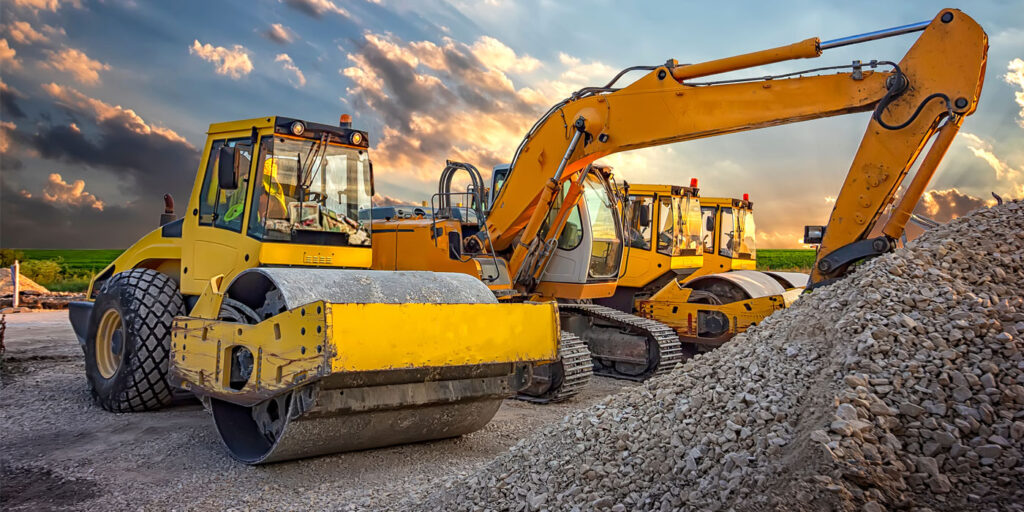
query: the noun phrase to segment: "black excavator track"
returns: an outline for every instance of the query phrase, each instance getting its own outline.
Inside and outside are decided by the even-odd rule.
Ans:
[[[658,321],[644,318],[609,307],[592,304],[559,304],[559,309],[562,314],[574,315],[588,319],[585,326],[573,321],[562,323],[577,327],[572,329],[586,341],[594,360],[593,374],[620,379],[639,381],[670,372],[683,360],[684,349],[674,329]],[[637,351],[633,342],[632,353],[616,352],[623,344],[615,343],[613,336],[624,336],[635,340],[643,336],[646,342],[642,351]],[[597,342],[598,337],[604,338],[604,342]]]
[[[558,358],[556,362],[534,367],[534,379],[529,387],[516,395],[517,399],[534,403],[553,403],[565,401],[576,395],[589,383],[593,368],[591,355],[585,342],[574,333],[562,331],[559,343]]]

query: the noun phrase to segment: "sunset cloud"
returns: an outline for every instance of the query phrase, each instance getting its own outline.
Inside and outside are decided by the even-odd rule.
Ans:
[[[375,154],[382,166],[413,174],[419,180],[432,181],[446,157],[474,163],[486,174],[493,165],[509,161],[524,133],[549,105],[588,83],[575,81],[587,78],[577,73],[551,80],[534,77],[517,86],[508,75],[529,73],[545,66],[530,55],[518,53],[499,40],[484,36],[467,45],[445,36],[440,43],[429,41],[405,42],[390,34],[367,33],[361,50],[347,54],[352,65],[341,72],[357,85],[347,91],[379,111],[386,123]],[[592,71],[606,68],[596,64],[586,69]],[[565,64],[553,63],[556,73]]]
[[[7,27],[7,31],[12,40],[21,44],[43,43],[48,42],[48,38],[44,35],[33,28],[28,22],[22,21],[14,21]]]
[[[19,69],[21,66],[21,62],[16,56],[17,51],[10,47],[8,42],[5,38],[0,40],[0,66],[6,66],[12,69]]]
[[[81,0],[12,0],[13,5],[30,9],[34,12],[43,11],[57,12],[61,7],[66,5],[81,9],[82,5]]]
[[[293,42],[296,37],[293,31],[289,28],[279,23],[274,23],[263,33],[268,39],[281,44],[289,44]]]
[[[991,144],[976,135],[966,132],[962,132],[958,135],[967,145],[968,148],[975,156],[984,161],[995,171],[995,178],[999,181],[1008,181],[1012,183],[1019,183],[1024,174],[1024,169],[1013,167],[1001,159],[993,153]]]
[[[429,41],[405,42],[392,35],[367,33],[360,50],[346,54],[351,66],[340,71],[355,84],[347,90],[348,95],[377,113],[386,122],[375,150],[375,158],[382,168],[411,176],[424,183],[432,182],[447,158],[473,163],[486,173],[493,165],[510,159],[521,137],[540,113],[540,107],[530,102],[499,67],[527,69],[535,65],[496,40],[479,39],[473,46],[445,38],[440,45]],[[476,53],[483,55],[493,54],[490,65],[483,63]]]
[[[70,183],[65,182],[61,175],[57,173],[51,173],[48,178],[47,182],[44,186],[42,196],[45,201],[52,203],[69,206],[84,206],[92,208],[96,210],[103,211],[105,204],[94,195],[85,191],[85,182],[80,179]]]
[[[372,198],[372,202],[373,206],[417,206],[418,203],[404,200],[386,195],[383,195],[379,193],[375,193]]]
[[[283,53],[277,55],[274,62],[280,62],[285,70],[293,73],[294,77],[290,77],[289,80],[295,87],[302,87],[306,85],[306,78],[300,69],[296,66],[291,58],[288,54]]]
[[[44,51],[48,59],[43,66],[70,73],[78,82],[87,85],[96,85],[100,83],[99,72],[111,69],[109,65],[90,58],[82,51],[72,48],[65,48],[57,52],[49,50]]]
[[[954,188],[942,190],[933,190],[925,192],[915,212],[938,222],[944,223],[961,216],[980,207],[992,205],[996,201],[982,199],[962,192]]]
[[[195,39],[189,50],[190,54],[194,54],[207,61],[216,65],[216,73],[230,77],[236,80],[250,73],[254,68],[248,54],[248,50],[241,45],[235,45],[230,49],[209,44],[202,44]]]
[[[124,108],[119,105],[114,106],[102,101],[88,96],[72,88],[52,83],[40,86],[44,91],[57,100],[79,110],[92,113],[96,121],[101,123],[111,121],[135,133],[142,135],[154,134],[171,141],[192,147],[185,138],[168,128],[151,125],[145,122],[134,110]]]
[[[290,7],[310,16],[317,19],[322,18],[325,13],[333,13],[349,17],[349,13],[344,9],[331,0],[279,0]]]
[[[36,96],[41,100],[52,98],[51,108],[62,112],[60,122],[42,118],[34,124],[30,133],[18,132],[17,149],[33,151],[40,160],[57,161],[67,168],[88,168],[107,175],[103,182],[116,184],[117,195],[125,201],[141,199],[147,204],[158,199],[167,192],[180,201],[186,200],[199,158],[199,151],[172,129],[149,123],[133,110],[90,97],[70,87],[49,83],[40,87],[44,95]],[[47,215],[58,215],[52,211],[46,211]],[[49,204],[40,200],[35,204]],[[121,222],[109,219],[113,223]]]
[[[471,51],[476,58],[487,67],[507,73],[527,73],[535,70],[541,65],[540,61],[528,55],[518,56],[515,51],[497,39],[487,36],[483,36],[471,45]]]
[[[1014,92],[1015,102],[1020,109],[1018,123],[1022,127],[1024,127],[1024,59],[1016,58],[1008,63],[1008,71],[1003,78],[1007,83],[1018,86],[1021,90]]]
[[[12,122],[6,121],[0,121],[0,154],[7,153],[10,144],[9,139],[10,135],[9,133],[16,129],[16,125]]]

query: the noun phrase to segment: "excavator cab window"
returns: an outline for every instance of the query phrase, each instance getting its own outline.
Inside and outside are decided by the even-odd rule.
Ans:
[[[578,207],[575,207],[566,219],[563,229],[559,236],[557,248],[564,250],[570,251],[578,247],[582,240],[584,235],[581,217]],[[556,217],[562,205],[563,200],[570,185],[567,180],[558,195],[553,200],[552,207],[544,221],[539,232],[542,235],[548,231],[550,225]]]
[[[617,276],[619,271],[622,252],[622,242],[620,238],[621,227],[617,213],[616,204],[608,184],[592,173],[584,180],[583,195],[590,218],[592,242],[592,248],[589,272],[589,276],[593,278],[612,278]]]
[[[370,223],[359,219],[360,210],[371,208],[371,173],[367,151],[326,141],[276,135],[272,137],[264,137],[261,143],[259,185],[254,187],[249,235],[262,241],[289,242],[308,244],[370,246]]]

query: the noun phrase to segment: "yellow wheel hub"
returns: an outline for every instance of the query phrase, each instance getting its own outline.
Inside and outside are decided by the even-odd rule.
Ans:
[[[97,330],[95,346],[95,357],[98,369],[101,375],[106,379],[112,378],[121,364],[122,356],[124,351],[125,331],[123,327],[122,317],[116,309],[108,309],[101,318]]]

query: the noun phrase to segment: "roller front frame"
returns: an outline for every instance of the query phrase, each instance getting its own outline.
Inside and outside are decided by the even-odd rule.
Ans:
[[[441,375],[450,368],[499,366],[514,374],[513,365],[554,361],[557,357],[557,316],[554,304],[335,304],[318,301],[279,314],[253,325],[190,317],[176,318],[172,332],[170,374],[171,382],[202,396],[217,398],[239,405],[251,406],[306,384],[340,374],[371,375],[434,369],[432,374]],[[355,379],[351,387],[374,386],[374,379]]]

